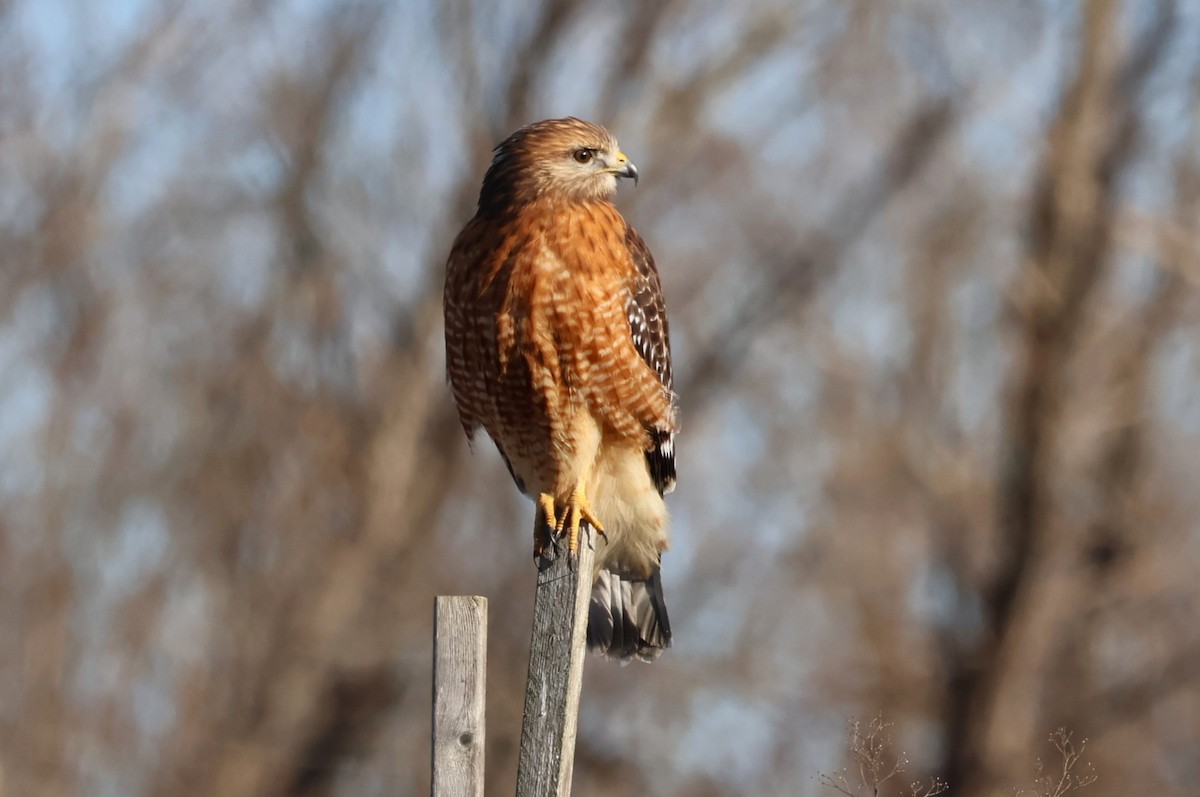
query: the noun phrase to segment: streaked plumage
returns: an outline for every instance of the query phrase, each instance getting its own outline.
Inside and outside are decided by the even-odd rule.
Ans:
[[[613,657],[653,659],[671,641],[659,575],[660,556],[667,544],[668,519],[662,495],[674,488],[675,409],[667,321],[659,278],[647,246],[610,202],[618,177],[638,175],[606,129],[571,117],[523,127],[498,146],[483,183],[477,213],[458,236],[448,261],[445,298],[447,366],[462,425],[470,438],[481,425],[495,441],[519,488],[538,502],[535,537],[539,545],[567,509],[602,526],[589,626],[589,646]]]

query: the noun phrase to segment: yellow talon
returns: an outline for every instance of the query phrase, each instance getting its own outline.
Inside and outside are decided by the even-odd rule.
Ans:
[[[557,516],[555,527],[555,535],[559,537],[566,535],[568,544],[568,554],[573,557],[578,554],[579,544],[579,528],[581,522],[585,522],[593,528],[599,535],[604,536],[603,526],[593,512],[583,487],[581,485],[576,487],[561,514]]]
[[[537,508],[537,520],[535,524],[535,542],[534,551],[535,557],[541,557],[552,540],[566,536],[569,555],[573,557],[578,554],[580,524],[587,522],[599,535],[604,536],[603,526],[592,510],[583,487],[579,486],[572,493],[561,512],[557,510],[553,497],[548,493],[540,493],[536,500]]]
[[[534,532],[535,540],[534,557],[541,557],[557,532],[556,518],[557,514],[552,496],[548,493],[542,493],[537,497],[538,515]]]

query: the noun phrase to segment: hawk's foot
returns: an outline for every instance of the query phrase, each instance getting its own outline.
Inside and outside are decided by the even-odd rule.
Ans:
[[[581,522],[585,522],[593,528],[599,535],[604,536],[603,526],[592,511],[583,486],[579,485],[575,488],[566,504],[556,518],[555,533],[557,537],[567,536],[569,557],[577,556],[579,548],[579,530]]]
[[[551,544],[556,533],[557,513],[552,495],[542,492],[536,499],[537,509],[534,532],[534,557],[540,559]]]

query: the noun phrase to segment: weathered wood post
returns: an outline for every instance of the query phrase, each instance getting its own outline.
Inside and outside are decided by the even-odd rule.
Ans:
[[[567,556],[565,541],[557,541],[556,557],[540,570],[537,581],[528,675],[517,777],[516,797],[566,797],[570,792],[585,649],[588,612],[594,556],[594,532],[589,528],[581,528],[578,558],[572,560]]]
[[[482,797],[484,788],[485,700],[487,619],[487,599],[480,596],[438,596],[435,602],[435,629],[433,675],[432,770],[432,797]]]

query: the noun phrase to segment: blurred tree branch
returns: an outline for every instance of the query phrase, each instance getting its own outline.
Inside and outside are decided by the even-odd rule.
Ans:
[[[494,603],[489,682],[522,681],[530,604],[529,513],[488,443],[469,457],[441,372],[440,281],[452,235],[470,215],[493,144],[520,123],[571,112],[608,123],[653,178],[618,201],[652,246],[669,296],[685,427],[668,574],[678,645],[651,668],[590,666],[576,772],[578,790],[700,795],[815,792],[846,715],[886,709],[920,776],[961,768],[1013,783],[1057,724],[1088,734],[1101,776],[1095,797],[1124,794],[1129,783],[1172,797],[1196,747],[1195,580],[1182,553],[1195,543],[1194,371],[1196,219],[1193,20],[1169,4],[1087,3],[1087,25],[1061,4],[802,2],[608,4],[557,0],[521,7],[482,3],[301,5],[262,0],[85,10],[52,0],[0,0],[0,582],[0,777],[6,794],[351,795],[420,791],[428,777],[427,684],[429,596],[456,591],[487,593]],[[489,693],[489,793],[510,793],[520,701],[499,688]]]
[[[805,243],[800,251],[780,251],[771,249],[757,253],[764,258],[751,295],[738,306],[731,319],[713,333],[708,344],[681,379],[680,393],[689,397],[688,405],[703,406],[714,391],[728,384],[750,345],[761,332],[784,313],[794,313],[808,302],[826,279],[835,272],[839,259],[894,197],[903,191],[918,172],[937,152],[938,146],[953,128],[953,112],[947,102],[918,111],[900,130],[877,171],[844,199],[834,217],[839,224],[829,236]]]
[[[1079,70],[1050,133],[1050,145],[1039,174],[1031,209],[1028,260],[1016,284],[1022,354],[1011,392],[998,500],[998,524],[1002,550],[1000,562],[984,592],[986,636],[982,649],[957,662],[951,677],[946,778],[967,794],[981,793],[1012,761],[1000,758],[996,740],[1001,732],[1024,740],[1033,729],[1015,730],[1013,722],[1029,723],[1022,713],[1029,701],[1016,702],[1006,694],[1011,680],[1017,678],[1015,654],[1030,613],[1031,591],[1043,573],[1041,562],[1051,547],[1055,457],[1064,415],[1071,406],[1064,379],[1094,292],[1111,260],[1118,181],[1138,146],[1141,118],[1135,103],[1170,34],[1173,5],[1159,3],[1157,22],[1136,46],[1122,71],[1114,42],[1115,2],[1104,0],[1086,5],[1084,37]]]

